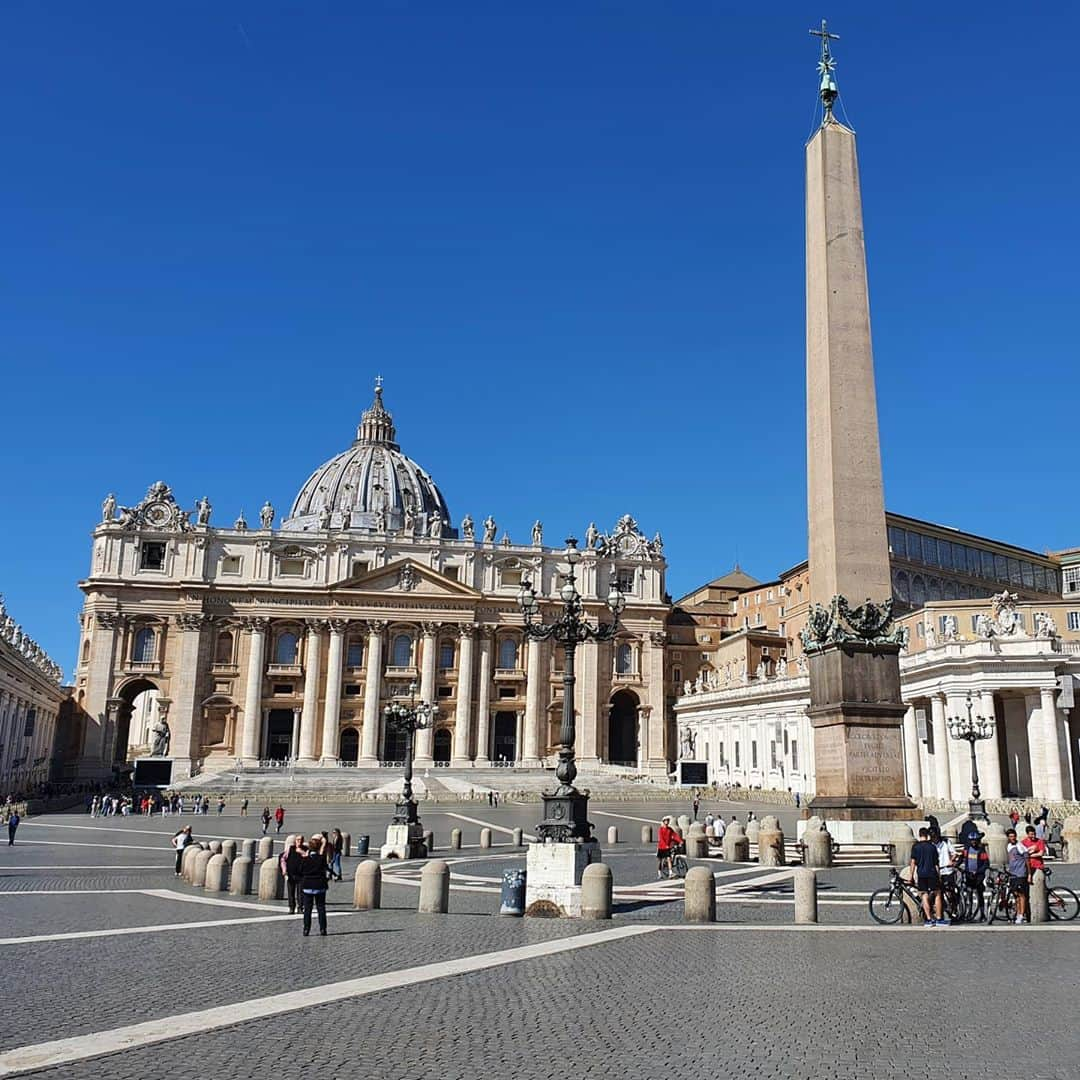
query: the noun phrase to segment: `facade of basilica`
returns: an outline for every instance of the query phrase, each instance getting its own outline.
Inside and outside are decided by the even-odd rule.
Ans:
[[[250,526],[241,516],[230,526],[214,525],[208,498],[184,511],[166,484],[156,482],[137,505],[123,508],[110,494],[94,532],[90,574],[80,585],[85,595],[74,689],[78,776],[107,776],[127,761],[151,754],[172,758],[174,781],[208,770],[290,761],[298,765],[374,767],[403,758],[403,737],[383,724],[383,707],[412,693],[439,706],[435,726],[417,734],[416,757],[419,765],[540,767],[552,761],[562,715],[562,648],[525,639],[518,595],[524,580],[532,583],[549,620],[559,608],[563,548],[545,547],[540,521],[527,544],[512,543],[490,516],[478,524],[467,514],[455,529],[447,502],[428,473],[402,453],[379,385],[351,446],[311,474],[280,526],[269,502]],[[656,776],[665,776],[675,755],[665,672],[666,623],[670,611],[660,535],[650,541],[627,514],[608,535],[588,526],[577,580],[587,615],[594,621],[609,619],[604,600],[614,580],[627,598],[615,641],[578,647],[576,692],[577,754],[584,769],[617,766]]]

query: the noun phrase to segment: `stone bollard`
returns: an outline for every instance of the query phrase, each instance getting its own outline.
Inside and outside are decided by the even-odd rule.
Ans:
[[[523,829],[517,826],[512,833],[512,840],[513,846],[518,847],[523,846]]]
[[[723,840],[723,857],[726,862],[749,862],[749,841],[744,832],[740,822],[731,822],[726,831]]]
[[[711,869],[701,866],[695,866],[689,870],[685,879],[684,921],[695,923],[710,923],[716,921],[716,907],[715,880]]]
[[[757,843],[761,827],[759,820],[755,818],[747,822],[745,828],[745,834],[748,840],[752,843]]]
[[[617,826],[611,825],[607,831],[607,841],[609,845],[616,845],[619,841],[618,830]]]
[[[993,821],[985,826],[984,844],[987,850],[990,866],[997,868],[1005,868],[1007,856],[1007,840],[1004,825]]]
[[[237,856],[237,851],[238,845],[236,839],[229,839],[222,842],[221,852],[226,858],[230,865],[234,862]]]
[[[273,837],[263,837],[258,841],[257,856],[260,863],[273,855],[273,848],[274,844]]]
[[[253,869],[254,865],[252,860],[248,857],[241,855],[232,863],[229,887],[230,894],[240,896],[247,895],[252,892]]]
[[[481,849],[491,848],[492,844],[492,832],[490,828],[482,828],[480,832],[479,841],[479,845]]]
[[[587,865],[582,873],[581,917],[587,919],[612,919],[612,910],[613,877],[610,867],[600,862]]]
[[[450,835],[450,847],[454,850],[460,850],[462,842],[462,832],[460,828],[452,828]]]
[[[1062,849],[1060,857],[1064,863],[1080,863],[1080,816],[1069,816],[1064,820],[1062,834]]]
[[[445,861],[437,859],[429,862],[425,865],[421,875],[418,912],[423,913],[447,913],[448,909],[450,885],[450,869]]]
[[[691,824],[691,820],[688,815],[682,814],[677,817],[677,823],[682,834],[685,836],[687,833]]]
[[[227,890],[229,875],[229,861],[222,852],[211,855],[205,869],[205,889],[209,892],[223,892]]]
[[[686,838],[687,858],[704,858],[708,856],[708,842],[704,826],[699,823],[695,823],[690,826]]]
[[[434,849],[434,834],[432,830],[426,830],[423,834],[423,840],[427,854],[430,855]]]
[[[896,823],[890,833],[891,857],[891,865],[898,870],[910,865],[911,852],[914,842],[914,835],[910,826],[903,823]]]
[[[827,868],[832,866],[832,838],[826,828],[822,827],[814,829],[808,829],[803,836],[803,865],[812,868]]]
[[[342,834],[343,844],[342,855],[343,859],[351,855],[352,853],[352,838],[351,833],[346,832]]]
[[[295,834],[290,834],[286,836],[283,850],[286,851],[295,844],[297,838]]]
[[[201,849],[201,845],[194,843],[189,844],[185,847],[181,861],[181,876],[183,881],[189,884],[191,883],[193,863],[196,856]]]
[[[808,924],[817,923],[818,919],[817,896],[817,884],[816,871],[812,869],[800,868],[794,871],[795,924]]]
[[[1031,923],[1044,923],[1049,921],[1049,911],[1046,878],[1045,872],[1040,869],[1033,872],[1029,893],[1029,918]]]
[[[759,830],[758,841],[758,861],[760,866],[782,866],[786,865],[784,842],[784,836],[777,819],[771,815],[763,819]]]
[[[218,840],[214,840],[209,843],[209,849],[212,854],[219,854],[222,850],[222,841]]]
[[[278,859],[271,856],[261,862],[259,871],[258,890],[258,896],[260,900],[281,900],[284,896],[284,879],[281,873]]]
[[[356,910],[373,910],[381,908],[381,868],[377,860],[369,859],[360,863],[355,872],[353,905]]]
[[[204,887],[206,878],[206,871],[208,863],[213,856],[209,849],[202,849],[197,854],[193,863],[191,875],[191,884],[196,887]]]
[[[653,827],[650,825],[642,825],[640,830],[641,844],[650,845],[653,843]]]
[[[257,843],[256,839],[246,839],[242,841],[241,850],[241,855],[252,860],[254,862],[256,857]]]

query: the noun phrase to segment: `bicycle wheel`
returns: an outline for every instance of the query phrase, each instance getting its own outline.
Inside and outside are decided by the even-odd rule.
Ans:
[[[1048,890],[1048,909],[1051,918],[1059,920],[1070,920],[1076,918],[1080,910],[1080,899],[1074,891],[1066,887],[1056,886]]]
[[[966,920],[968,909],[965,894],[966,890],[961,885],[955,885],[944,891],[943,902],[943,909],[953,923],[960,923]]]
[[[987,899],[986,915],[988,924],[992,924],[997,919],[1003,919],[1007,917],[1006,911],[1005,896],[1001,887],[995,887],[988,892]]]
[[[680,854],[674,857],[673,862],[673,869],[675,874],[681,878],[685,878],[688,870],[688,865],[686,857]]]
[[[871,894],[869,901],[869,912],[872,919],[877,922],[884,925],[893,925],[900,921],[905,909],[903,899],[903,894],[892,888],[882,888]]]

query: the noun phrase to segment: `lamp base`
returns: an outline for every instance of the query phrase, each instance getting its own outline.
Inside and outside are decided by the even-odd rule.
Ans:
[[[589,793],[571,789],[542,794],[544,817],[537,827],[537,836],[541,841],[550,840],[557,842],[590,841],[592,825],[587,819]]]

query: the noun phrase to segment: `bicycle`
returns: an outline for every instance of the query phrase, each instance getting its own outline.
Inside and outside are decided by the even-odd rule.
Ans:
[[[1012,878],[1006,871],[991,869],[986,874],[986,913],[987,923],[991,924],[1000,918],[1009,923],[1014,923],[1017,912],[1017,894],[1012,884]]]
[[[911,910],[918,911],[920,918],[924,918],[921,898],[916,888],[902,878],[899,872],[895,868],[890,871],[890,883],[888,888],[881,888],[872,893],[869,899],[869,912],[872,919],[883,925],[894,925],[902,920],[912,922]]]
[[[1062,886],[1050,886],[1051,869],[1047,866],[1044,870],[1047,884],[1047,893],[1048,911],[1051,918],[1063,921],[1075,919],[1080,912],[1080,899],[1072,889]]]
[[[685,878],[688,871],[688,861],[686,855],[686,844],[682,843],[673,848],[671,861],[672,871],[672,875],[681,878]]]

